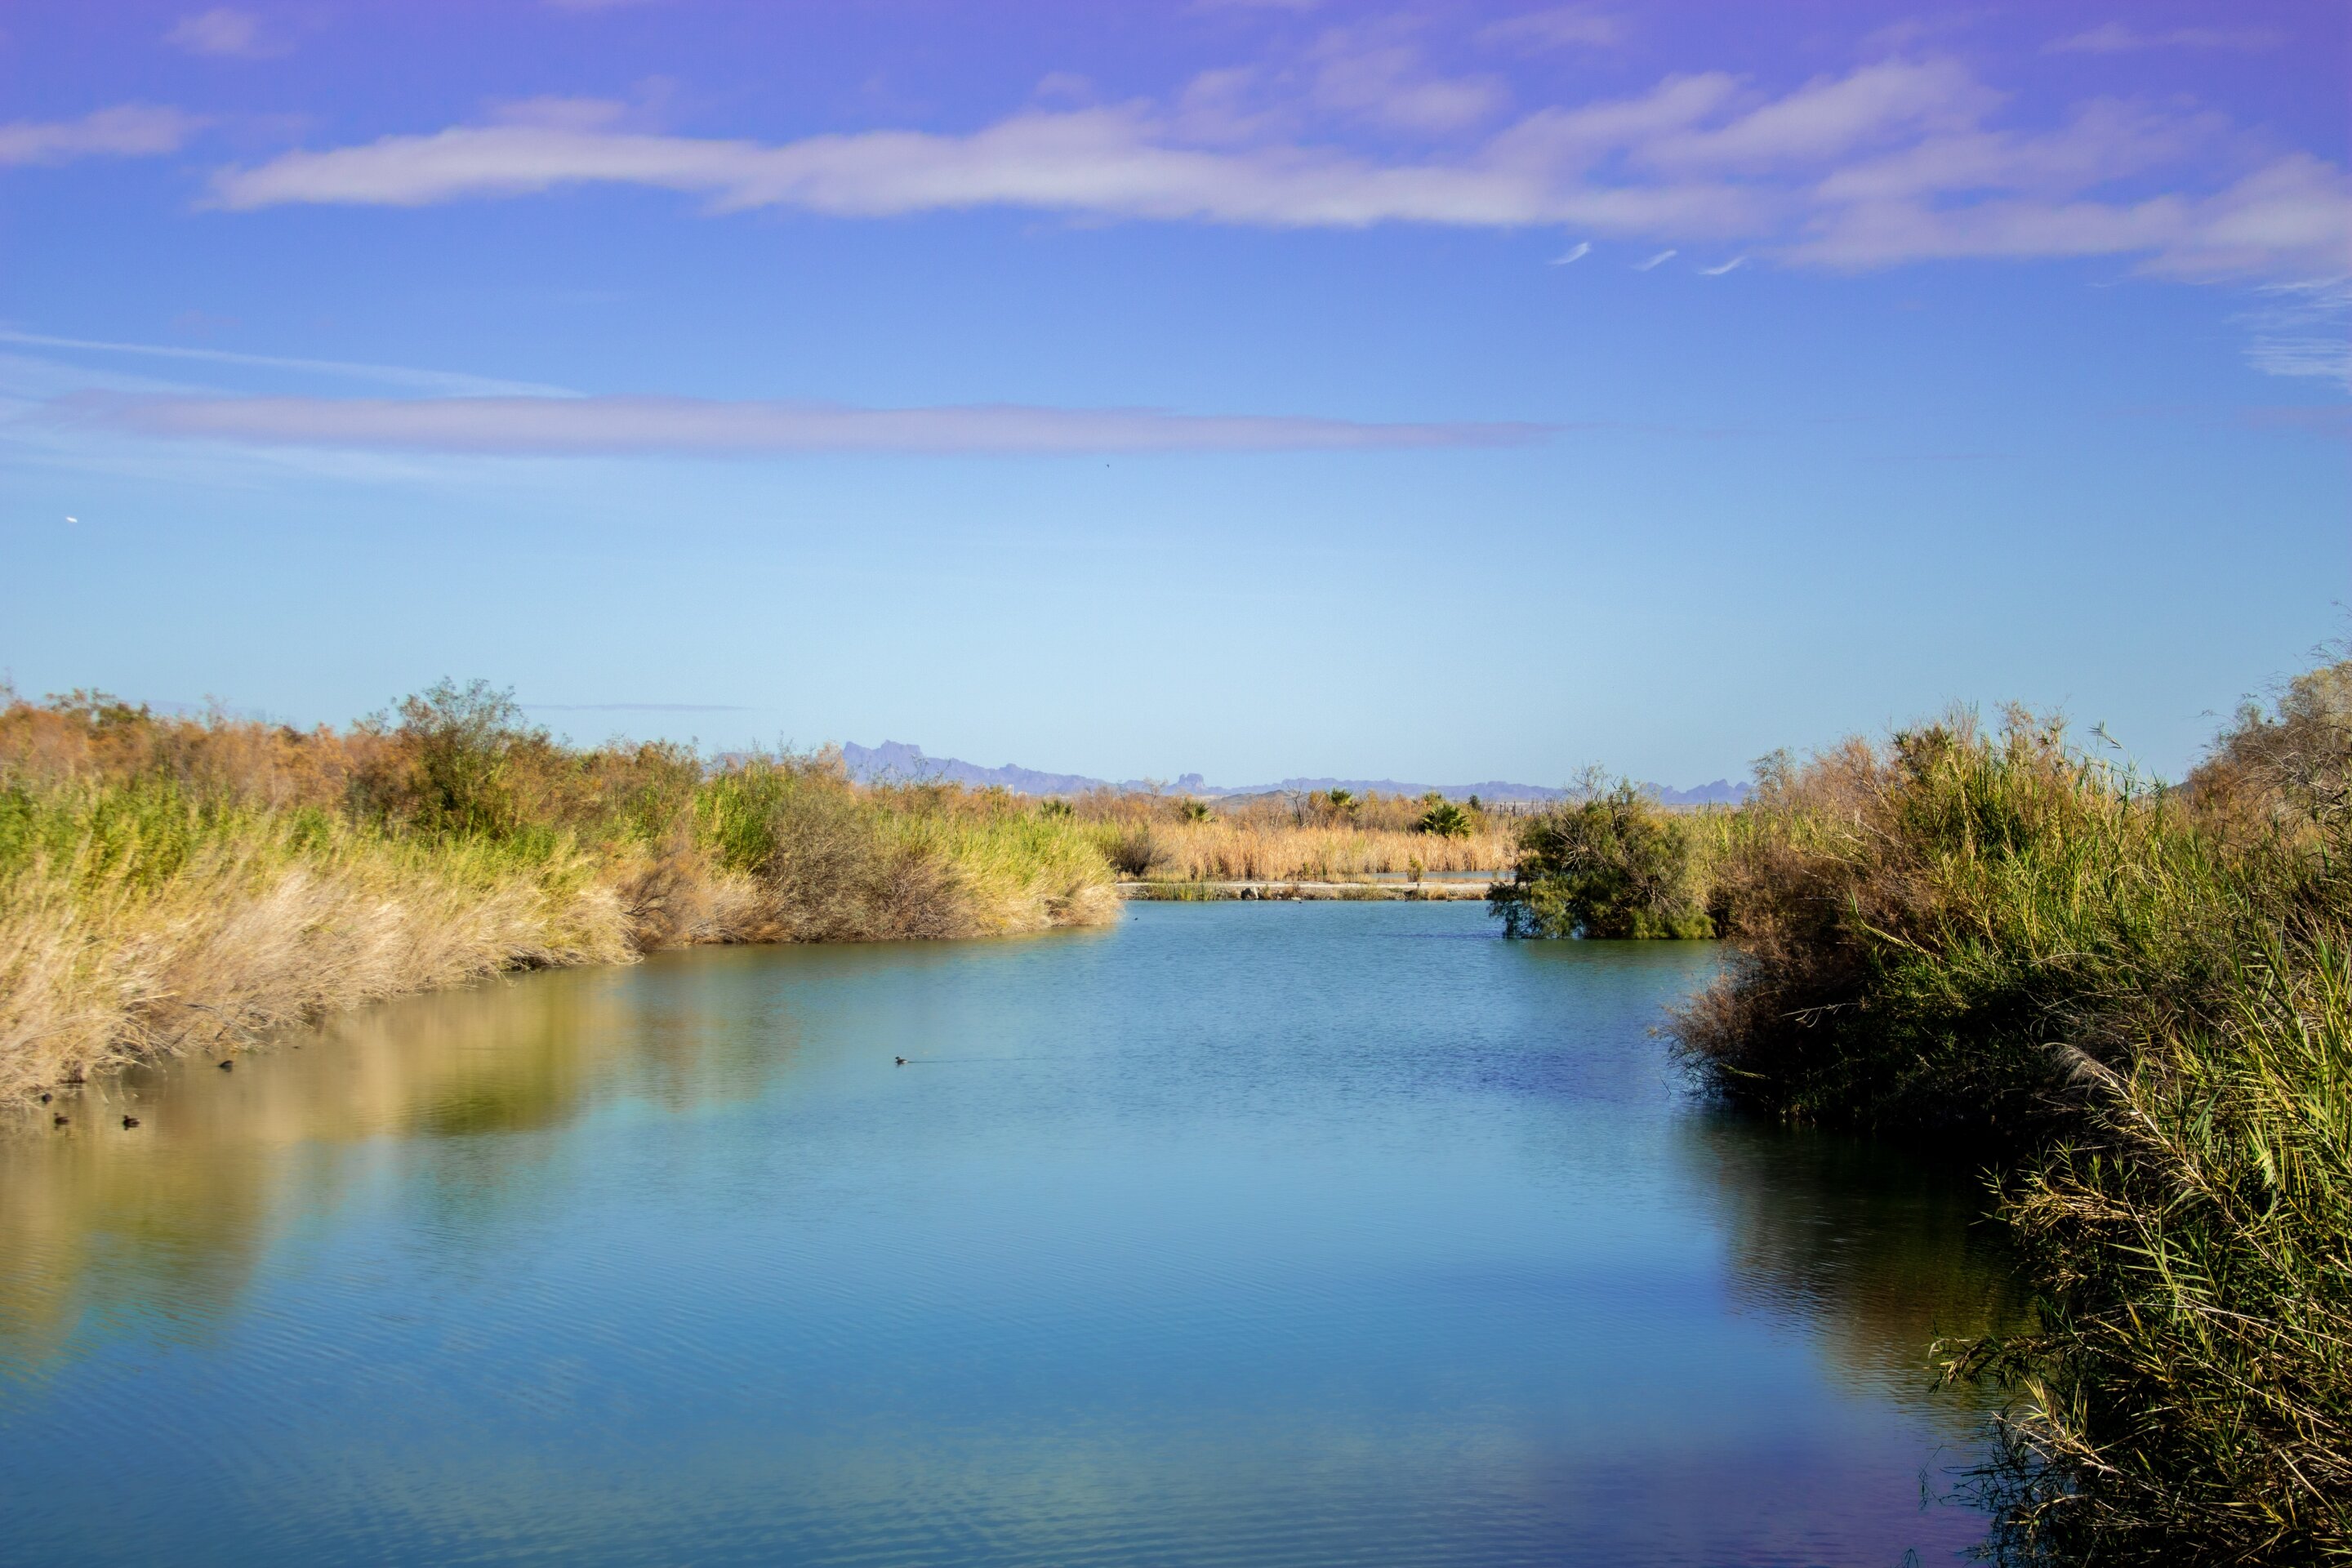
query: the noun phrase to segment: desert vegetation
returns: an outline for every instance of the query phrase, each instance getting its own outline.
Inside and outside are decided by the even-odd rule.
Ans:
[[[1610,786],[1595,773],[1570,801],[1537,811],[1520,824],[1513,875],[1489,890],[1489,905],[1512,937],[1665,938],[1703,939],[1717,934],[1708,909],[1708,874],[1727,827],[1723,812],[1672,812],[1622,780]]]
[[[1224,802],[1107,789],[1049,804],[1048,809],[1068,813],[1123,878],[1177,881],[1342,880],[1383,876],[1491,872],[1509,865],[1515,853],[1519,818],[1483,805],[1380,794],[1360,796],[1345,790],[1254,796]]]
[[[1990,731],[1963,714],[1893,737],[1764,765],[1757,795],[1703,840],[1689,873],[1729,942],[1725,974],[1674,1021],[1682,1051],[1722,1099],[1783,1120],[1944,1141],[1984,1159],[2039,1297],[2030,1328],[1947,1345],[1947,1374],[1988,1382],[2006,1395],[2002,1459],[1980,1479],[1998,1511],[1997,1550],[2016,1562],[2274,1563],[2352,1561],[2352,662],[2305,674],[2272,707],[2245,710],[2183,785],[2165,789],[2073,745],[2058,725],[2019,711]],[[1599,813],[1575,848],[1623,835]]]
[[[1108,921],[1117,909],[1108,869],[1082,828],[1013,797],[939,785],[860,788],[827,755],[746,756],[715,766],[679,746],[571,747],[529,724],[505,693],[445,683],[371,721],[309,732],[227,718],[173,719],[80,691],[37,704],[7,695],[0,718],[0,1104],[18,1104],[132,1060],[232,1047],[275,1025],[341,1006],[518,968],[624,961],[656,949],[689,943],[976,936]]]

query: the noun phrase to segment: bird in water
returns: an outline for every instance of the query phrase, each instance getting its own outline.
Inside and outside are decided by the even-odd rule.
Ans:
[[[136,1128],[141,1125],[139,1118],[126,1114],[121,1119],[121,1124],[124,1130],[129,1130]]]
[[[53,1124],[59,1127],[69,1125],[69,1119],[62,1113],[53,1115]]]
[[[233,1070],[234,1063],[228,1060],[223,1060],[217,1064],[219,1070],[226,1071]]]
[[[43,1104],[51,1103],[53,1096],[48,1092],[45,1091],[39,1095],[39,1102]]]
[[[903,1067],[908,1064],[908,1059],[902,1056],[895,1057],[896,1065]]]

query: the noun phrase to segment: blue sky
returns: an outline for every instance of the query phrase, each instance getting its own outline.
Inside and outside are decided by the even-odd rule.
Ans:
[[[2345,632],[2352,557],[2345,420],[2351,233],[2344,5],[1579,5],[552,4],[203,6],[26,3],[0,19],[0,667],[28,695],[79,686],[310,721],[347,720],[446,673],[509,683],[559,731],[751,742],[899,739],[986,763],[1238,782],[1294,773],[1559,782],[1589,762],[1681,784],[1966,701],[2057,706],[2174,774],[2235,702]]]

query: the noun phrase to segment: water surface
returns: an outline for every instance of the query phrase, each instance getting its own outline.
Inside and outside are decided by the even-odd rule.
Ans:
[[[75,1105],[72,1129],[0,1142],[0,1561],[33,1563],[1874,1563],[1951,1561],[1982,1531],[1969,1510],[1936,1500],[1972,1456],[1980,1413],[1928,1388],[1927,1342],[2007,1310],[2004,1261],[1974,1226],[1971,1184],[1879,1149],[1733,1124],[1691,1104],[1653,1030],[1661,1006],[1707,977],[1705,944],[1503,943],[1475,906],[1329,903],[1132,905],[1118,929],[1021,942],[682,952],[626,970],[554,973],[371,1009],[217,1069],[186,1063]]]

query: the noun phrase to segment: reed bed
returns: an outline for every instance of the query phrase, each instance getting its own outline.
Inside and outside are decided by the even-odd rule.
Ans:
[[[1680,1048],[1721,1098],[1788,1120],[1948,1140],[1982,1151],[2041,1298],[2032,1328],[1947,1346],[1948,1374],[1988,1381],[2007,1395],[2001,1458],[1979,1479],[1996,1509],[1995,1552],[2013,1563],[2352,1563],[2352,662],[2301,677],[2273,711],[2249,710],[2183,788],[2163,789],[2072,749],[2059,727],[2018,711],[1990,734],[1962,714],[1876,746],[1854,741],[1801,763],[1768,764],[1751,805],[1723,821],[1708,847],[1708,895],[1734,950],[1723,979],[1674,1020]]]
[[[1512,864],[1520,819],[1490,808],[1445,805],[1428,798],[1322,792],[1213,801],[1129,792],[1097,791],[1045,808],[1070,813],[1105,858],[1124,877],[1161,881],[1340,880],[1425,874],[1493,873]]]
[[[677,747],[567,748],[527,725],[502,693],[444,685],[372,721],[308,733],[227,719],[169,720],[84,693],[0,710],[0,1105],[25,1105],[134,1060],[233,1047],[276,1026],[362,1003],[520,968],[622,962],[655,949],[701,942],[953,938],[1014,933],[1116,919],[1111,872],[1078,825],[1005,796],[937,786],[861,789],[827,755],[742,758],[715,769]]]
[[[1188,881],[1282,880],[1337,880],[1422,873],[1490,873],[1511,863],[1516,841],[1510,831],[1495,829],[1462,837],[1444,838],[1404,831],[1272,825],[1176,822],[1139,829],[1107,826],[1092,829],[1100,851],[1128,875],[1156,879]]]

